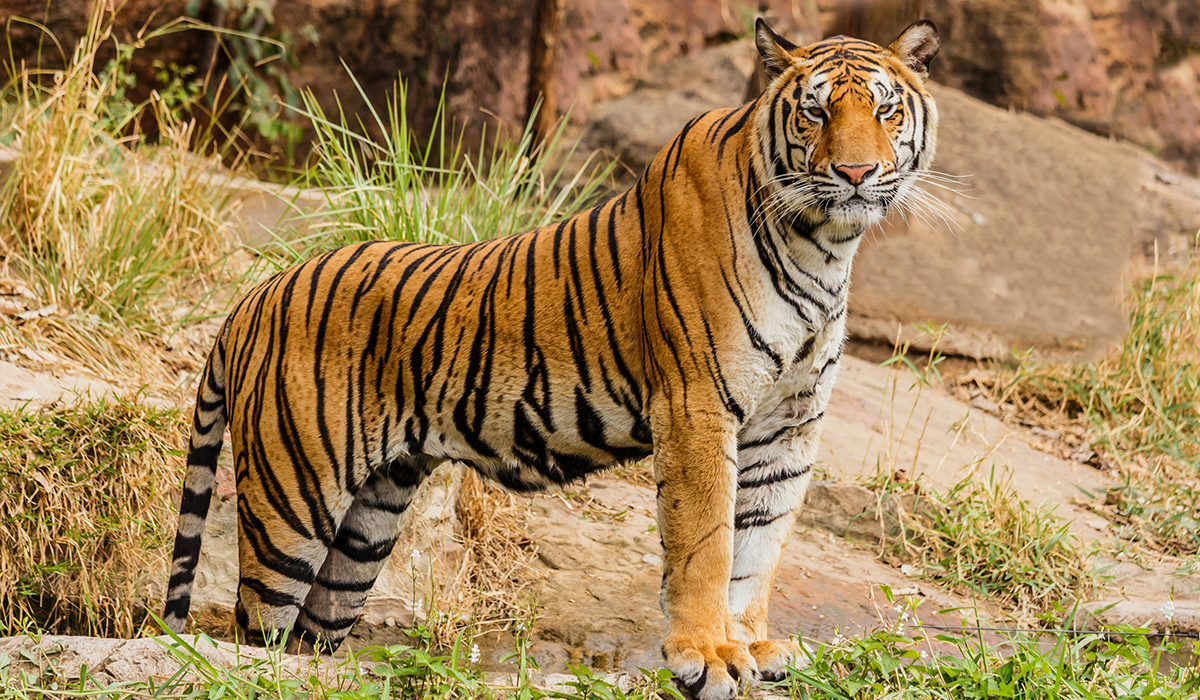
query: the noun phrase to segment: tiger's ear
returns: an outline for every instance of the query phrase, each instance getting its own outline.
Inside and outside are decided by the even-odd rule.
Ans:
[[[772,81],[793,64],[796,59],[789,53],[799,48],[775,32],[760,16],[756,21],[755,43],[761,57],[765,73],[768,81]]]
[[[936,56],[940,48],[940,40],[936,26],[932,21],[922,19],[914,23],[904,30],[899,36],[887,49],[894,54],[908,67],[923,77],[927,77],[930,63]]]

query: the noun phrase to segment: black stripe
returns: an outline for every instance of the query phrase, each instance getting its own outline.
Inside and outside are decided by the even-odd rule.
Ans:
[[[811,472],[811,467],[806,465],[795,471],[782,471],[769,476],[746,480],[739,480],[738,485],[738,489],[744,489],[759,488],[764,486],[768,486],[803,476]]]
[[[770,524],[789,514],[792,511],[787,511],[774,515],[762,509],[755,509],[736,516],[734,526],[736,530],[741,530],[756,527],[762,527]]]

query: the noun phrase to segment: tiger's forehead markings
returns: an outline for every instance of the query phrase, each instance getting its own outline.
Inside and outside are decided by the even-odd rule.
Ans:
[[[793,92],[794,98],[818,103],[839,102],[853,93],[875,101],[889,100],[895,91],[893,83],[894,71],[882,60],[886,50],[870,42],[840,36],[831,38],[810,47],[807,57],[810,77]]]
[[[840,51],[824,60],[824,70],[813,70],[808,80],[798,85],[793,94],[796,100],[805,100],[820,104],[838,103],[853,94],[878,102],[890,99],[896,91],[890,71],[877,61],[866,61],[850,60],[861,58],[862,54]]]

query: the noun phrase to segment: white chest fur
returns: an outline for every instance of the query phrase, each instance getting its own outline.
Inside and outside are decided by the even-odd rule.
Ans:
[[[839,229],[818,230],[815,235],[824,246],[821,251],[806,241],[789,241],[790,263],[793,267],[792,282],[799,290],[801,309],[796,308],[796,300],[782,299],[775,284],[760,274],[753,285],[757,326],[765,342],[777,356],[777,361],[760,353],[746,365],[745,404],[749,409],[742,433],[743,442],[789,426],[801,427],[818,419],[828,404],[836,376],[845,336],[845,313],[851,265],[859,238]]]

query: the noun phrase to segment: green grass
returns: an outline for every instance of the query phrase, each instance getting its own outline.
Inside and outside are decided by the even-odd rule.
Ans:
[[[149,596],[148,586],[166,573],[172,534],[174,494],[181,474],[185,425],[178,410],[153,408],[135,396],[94,401],[52,410],[0,410],[0,484],[4,484],[0,507],[0,615],[0,636],[20,630],[23,622],[31,622],[43,630],[124,636],[137,632],[143,620],[142,602]]]
[[[820,646],[809,656],[807,668],[791,670],[779,689],[794,698],[842,700],[965,700],[989,698],[1019,698],[1023,700],[1114,700],[1128,698],[1164,700],[1195,698],[1200,689],[1200,673],[1194,663],[1200,644],[1170,642],[1156,646],[1132,628],[1114,629],[1114,639],[1063,636],[1051,643],[1020,636],[1001,644],[986,643],[970,634],[897,634],[887,631],[876,632],[864,638]],[[1192,666],[1172,667],[1170,657],[1192,654]]]
[[[929,633],[914,620],[905,629],[880,630],[856,639],[838,639],[828,644],[813,644],[782,681],[769,689],[792,698],[842,700],[1020,698],[1024,700],[1111,700],[1139,698],[1157,700],[1193,699],[1200,690],[1200,670],[1194,664],[1200,644],[1145,636],[1145,629],[1115,628],[1106,636],[1063,636],[1054,641],[1017,637],[993,645],[969,633]],[[177,637],[162,642],[181,669],[169,679],[128,681],[104,688],[84,671],[81,678],[68,676],[50,659],[29,654],[17,659],[0,659],[0,698],[174,698],[260,700],[488,699],[497,698],[580,700],[646,700],[684,697],[666,671],[644,671],[640,680],[622,690],[611,680],[582,667],[570,667],[574,678],[561,690],[533,687],[530,674],[537,669],[528,653],[528,642],[520,638],[509,659],[517,670],[508,682],[488,682],[467,651],[468,641],[461,637],[448,652],[438,653],[407,645],[365,649],[341,659],[305,664],[286,663],[277,651],[268,651],[263,659],[244,658],[232,668],[209,662],[202,652],[213,642],[201,634],[193,643]]]
[[[326,198],[324,209],[304,218],[309,231],[296,237],[282,236],[264,250],[276,267],[287,267],[331,248],[371,240],[412,241],[430,243],[463,243],[503,236],[546,225],[589,208],[603,196],[615,163],[593,166],[590,159],[574,172],[567,166],[579,142],[570,142],[564,137],[565,120],[541,145],[535,142],[532,116],[516,142],[492,138],[484,130],[474,156],[465,147],[461,130],[456,134],[444,115],[444,95],[432,134],[420,144],[408,122],[406,93],[401,82],[388,99],[386,113],[371,110],[371,130],[341,112],[327,116],[310,92],[305,94],[300,114],[310,120],[314,135],[312,163],[300,185],[320,189]],[[366,104],[371,104],[361,85],[349,76]]]
[[[1116,466],[1119,482],[1108,490],[1104,506],[1097,510],[1114,521],[1124,538],[1145,542],[1168,554],[1191,555],[1200,551],[1200,441],[1200,256],[1194,258],[1174,274],[1157,274],[1130,289],[1130,331],[1115,350],[1097,361],[1074,364],[1039,364],[1026,359],[1015,369],[997,368],[989,378],[974,377],[1006,414],[1025,423],[1055,429],[1079,427],[1075,432],[1086,436],[1083,444],[1071,448],[1096,451],[1099,462]]]
[[[113,375],[140,363],[145,346],[162,346],[164,333],[177,325],[173,315],[184,298],[203,297],[219,277],[219,265],[233,250],[230,194],[212,179],[222,168],[219,158],[197,156],[215,143],[194,121],[183,122],[157,92],[145,103],[133,104],[124,97],[129,78],[120,59],[103,68],[96,59],[110,44],[118,56],[129,57],[133,47],[117,43],[102,20],[102,4],[97,4],[87,29],[66,68],[49,76],[36,69],[22,70],[4,91],[0,139],[18,154],[0,190],[0,271],[20,279],[32,294],[25,306],[44,311],[34,318],[0,317],[0,342],[39,347]],[[157,134],[153,142],[141,129],[142,123],[155,123]],[[185,25],[176,21],[157,31],[158,36],[182,29]]]
[[[945,491],[922,489],[913,513],[905,513],[898,533],[890,536],[885,544],[885,557],[895,563],[908,563],[918,566],[919,575],[940,585],[986,597],[1010,610],[1016,619],[1030,624],[1035,618],[1054,623],[1060,613],[1092,590],[1091,570],[1082,548],[1050,504],[1036,505],[1019,497],[1011,483],[1011,474],[993,470],[985,483],[972,473]]]

